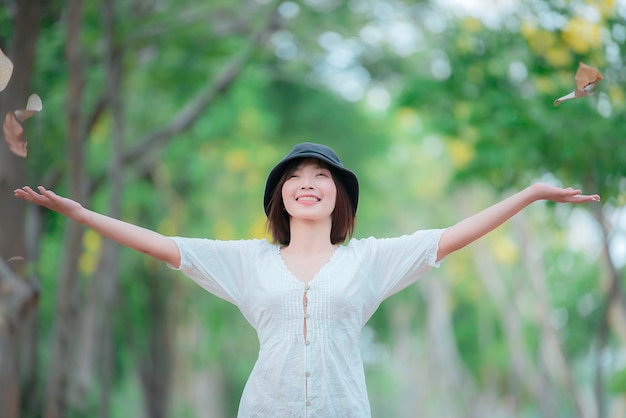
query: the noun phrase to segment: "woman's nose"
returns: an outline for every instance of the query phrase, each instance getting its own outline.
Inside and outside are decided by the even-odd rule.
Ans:
[[[308,176],[304,176],[303,175],[302,180],[300,187],[302,189],[310,189],[314,187],[313,184],[313,180]]]

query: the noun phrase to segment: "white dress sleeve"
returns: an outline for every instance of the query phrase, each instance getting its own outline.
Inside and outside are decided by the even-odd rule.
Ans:
[[[370,266],[368,278],[377,305],[385,299],[412,284],[421,276],[433,267],[439,267],[442,260],[436,260],[440,237],[446,229],[431,229],[418,231],[412,234],[393,238],[374,239],[370,238],[363,241],[365,251],[363,261]]]
[[[249,261],[254,258],[254,240],[247,241],[245,240],[225,241],[195,238],[170,237],[178,246],[181,257],[180,266],[173,266],[168,263],[169,268],[182,271],[186,275],[207,291],[238,306],[242,296],[246,281],[250,276],[251,263]]]

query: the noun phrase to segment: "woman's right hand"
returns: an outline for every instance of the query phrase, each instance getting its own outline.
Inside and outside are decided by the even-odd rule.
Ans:
[[[15,190],[15,196],[22,199],[57,212],[74,220],[79,221],[81,216],[84,212],[84,208],[80,203],[64,197],[56,195],[53,191],[45,189],[42,185],[38,187],[39,193],[28,186],[23,187]]]
[[[180,252],[177,245],[173,240],[158,233],[87,209],[77,202],[67,198],[59,196],[41,186],[38,187],[38,192],[26,186],[14,191],[16,197],[17,197],[57,212],[94,230],[104,236],[125,246],[149,255],[155,258],[169,263],[174,266],[180,266]]]

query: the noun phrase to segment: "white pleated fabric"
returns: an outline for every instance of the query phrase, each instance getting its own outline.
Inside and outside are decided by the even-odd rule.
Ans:
[[[291,274],[282,261],[279,247],[265,240],[224,241],[193,238],[172,237],[180,249],[182,266],[171,268],[180,270],[207,291],[236,305],[257,332],[260,345],[258,358],[244,389],[238,413],[238,418],[366,418],[371,416],[359,343],[361,330],[383,300],[413,283],[430,268],[439,266],[436,257],[439,241],[444,229],[432,229],[394,238],[352,239],[347,245],[338,247],[331,259],[307,285]],[[305,340],[303,325],[306,316],[307,335]],[[304,307],[303,298],[305,292],[308,303]]]

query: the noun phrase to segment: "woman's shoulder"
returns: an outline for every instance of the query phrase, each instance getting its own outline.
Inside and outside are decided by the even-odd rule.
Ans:
[[[403,242],[422,241],[429,241],[434,238],[438,238],[445,229],[421,229],[408,234],[385,237],[368,236],[360,238],[352,238],[346,245],[346,247],[355,249],[383,245],[395,244],[402,245]]]
[[[184,247],[188,249],[192,249],[213,248],[217,249],[221,248],[229,250],[254,251],[271,251],[275,250],[279,247],[264,238],[240,239],[226,240],[210,238],[190,237],[173,236],[169,238],[174,240],[179,247]]]

